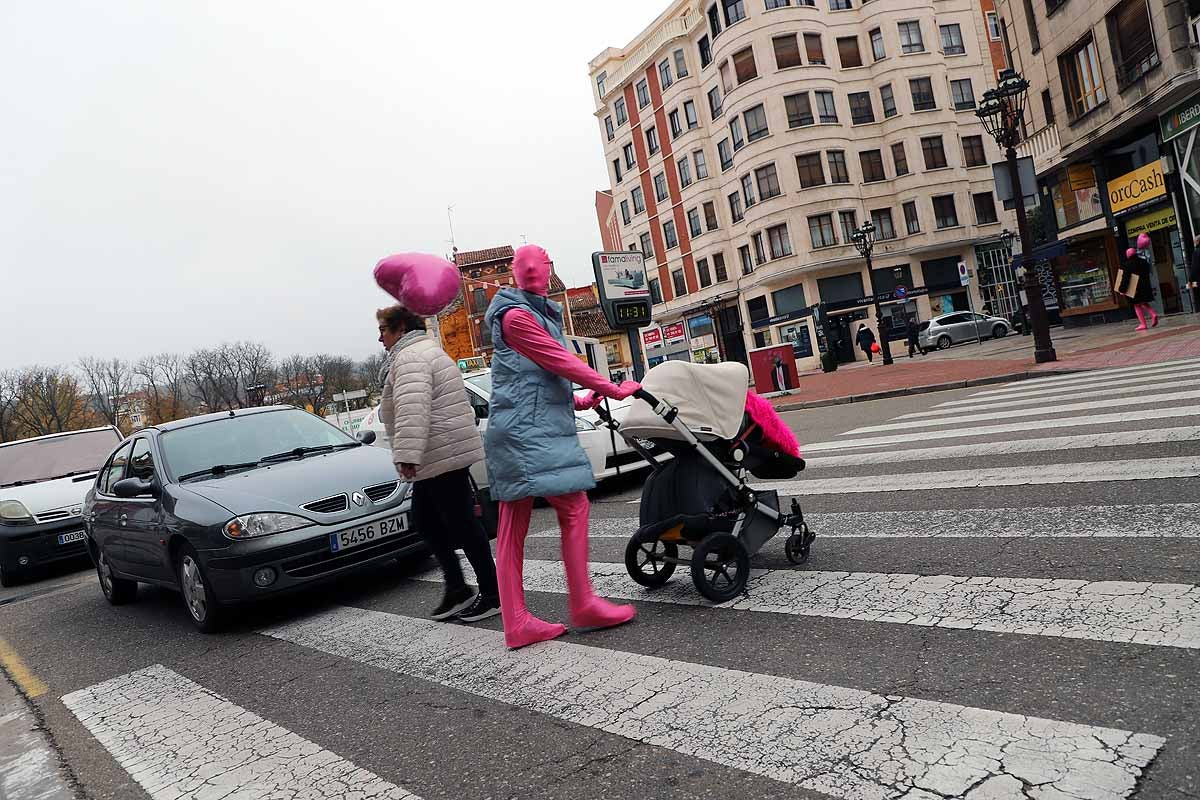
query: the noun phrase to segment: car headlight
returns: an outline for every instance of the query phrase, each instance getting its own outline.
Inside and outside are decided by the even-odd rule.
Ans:
[[[229,538],[236,540],[244,540],[292,530],[313,524],[311,521],[300,516],[282,513],[265,512],[243,515],[235,518],[226,523],[223,529],[224,534]]]
[[[0,501],[0,522],[13,523],[25,523],[33,521],[33,517],[29,510],[23,503],[17,500]]]
[[[576,417],[575,422],[576,432],[588,432],[597,430],[596,425],[582,418]]]

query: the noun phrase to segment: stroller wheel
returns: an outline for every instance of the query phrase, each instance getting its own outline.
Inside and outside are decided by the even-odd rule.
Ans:
[[[676,563],[665,559],[678,557],[678,547],[673,543],[657,540],[650,542],[640,542],[635,538],[631,538],[627,545],[625,553],[625,565],[630,576],[636,583],[649,588],[661,587],[672,575],[676,567]]]
[[[703,539],[693,550],[691,565],[693,583],[703,596],[715,603],[727,602],[742,594],[748,580],[750,565],[750,556],[743,543],[731,533],[712,533]]]
[[[785,545],[785,553],[788,559],[792,564],[799,565],[806,563],[809,559],[811,547],[811,542],[806,542],[804,534],[794,533],[787,538]]]

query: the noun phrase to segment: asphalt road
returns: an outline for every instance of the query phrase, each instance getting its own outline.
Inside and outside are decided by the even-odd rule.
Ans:
[[[795,412],[785,416],[806,447],[810,468],[780,492],[799,496],[818,535],[809,564],[789,565],[779,535],[754,556],[747,595],[720,608],[701,601],[683,567],[662,590],[642,591],[623,573],[625,543],[637,524],[641,477],[624,477],[594,492],[591,573],[599,591],[637,603],[634,623],[512,652],[503,649],[498,618],[473,626],[423,621],[441,594],[430,562],[382,568],[303,597],[246,610],[232,631],[209,637],[194,632],[176,595],[142,586],[137,604],[110,608],[90,571],[66,572],[0,593],[0,638],[44,689],[31,701],[84,798],[402,797],[439,798],[944,798],[1200,798],[1200,401],[1162,398],[1161,385],[1200,377],[1198,363],[1182,363]],[[538,509],[527,545],[526,585],[531,609],[542,618],[566,620],[566,603],[553,515]]]

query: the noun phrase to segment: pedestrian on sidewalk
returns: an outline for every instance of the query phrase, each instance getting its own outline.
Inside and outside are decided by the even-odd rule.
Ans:
[[[926,355],[926,351],[920,344],[917,318],[914,316],[908,320],[906,341],[908,348],[908,356],[911,360],[915,351],[919,352],[922,356]]]
[[[435,339],[426,334],[425,319],[399,305],[377,311],[379,340],[388,351],[381,372],[382,395],[379,416],[384,423],[399,474],[411,483],[414,523],[442,568],[445,581],[444,597],[429,615],[436,620],[456,618],[470,623],[501,613],[496,571],[487,535],[474,513],[475,501],[468,469],[485,457],[461,372]],[[456,550],[463,549],[476,575],[480,592],[473,591],[466,583]]]
[[[876,342],[876,338],[874,332],[863,323],[860,323],[860,327],[856,336],[856,342],[866,355],[868,362],[873,362],[873,346]]]
[[[1200,312],[1200,235],[1196,235],[1194,242],[1194,249],[1191,260],[1188,281],[1188,288],[1192,289],[1193,311]]]
[[[1157,327],[1159,317],[1151,305],[1153,301],[1153,289],[1151,283],[1150,264],[1142,257],[1137,249],[1130,247],[1126,252],[1126,270],[1132,277],[1137,277],[1137,283],[1134,294],[1131,299],[1134,305],[1134,310],[1141,324],[1134,330],[1143,331],[1147,329],[1147,317],[1151,320],[1149,327]],[[1141,239],[1139,235],[1139,245]]]

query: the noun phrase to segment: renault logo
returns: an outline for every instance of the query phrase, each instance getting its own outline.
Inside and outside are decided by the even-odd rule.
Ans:
[[[358,492],[354,492],[352,495],[352,499],[355,505],[360,506],[364,506],[366,503],[366,499],[364,495]]]

